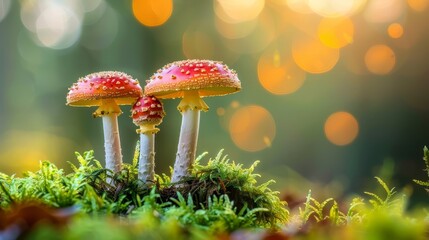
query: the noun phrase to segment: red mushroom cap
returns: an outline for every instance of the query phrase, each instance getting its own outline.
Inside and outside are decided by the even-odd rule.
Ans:
[[[145,94],[149,95],[153,95],[159,98],[175,98],[184,96],[184,91],[197,91],[200,97],[224,95],[239,91],[241,88],[241,84],[235,71],[230,69],[224,64],[222,62],[207,60],[185,60],[183,61],[177,61],[166,65],[160,69],[147,81],[147,85],[145,87]]]
[[[162,103],[155,97],[151,96],[144,96],[139,98],[133,106],[131,110],[132,114],[132,118],[135,125],[140,126],[147,124],[152,125],[159,125],[162,121],[163,117],[165,116],[165,112],[164,112]]]
[[[76,106],[101,106],[101,99],[115,99],[115,102],[119,105],[132,105],[138,97],[142,96],[142,89],[138,81],[132,78],[131,76],[121,72],[113,71],[105,71],[103,72],[93,73],[79,79],[69,90],[67,97],[67,105]]]

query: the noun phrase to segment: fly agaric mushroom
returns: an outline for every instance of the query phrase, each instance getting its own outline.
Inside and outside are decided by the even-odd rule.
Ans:
[[[136,101],[131,110],[132,112],[132,117],[134,124],[141,127],[135,131],[140,135],[140,150],[138,170],[138,179],[147,184],[152,184],[155,180],[155,174],[154,170],[155,164],[155,134],[160,130],[155,126],[160,125],[165,114],[162,104],[156,97],[150,96],[143,96]]]
[[[145,89],[145,94],[155,96],[160,99],[177,98],[183,98],[178,106],[178,110],[182,113],[182,121],[177,153],[172,178],[173,183],[180,181],[189,176],[195,157],[199,128],[200,110],[207,111],[208,107],[201,97],[225,95],[239,91],[242,87],[235,71],[230,69],[221,62],[206,60],[185,60],[171,63],[158,70],[147,82]]]
[[[132,105],[138,97],[142,96],[142,90],[138,80],[133,79],[131,76],[121,72],[113,71],[105,71],[103,72],[93,73],[79,79],[69,90],[67,97],[67,105],[81,107],[85,107],[98,106],[98,109],[93,113],[93,117],[102,117],[103,122],[105,154],[106,168],[115,172],[120,172],[122,164],[122,157],[117,118],[122,112],[118,105]]]

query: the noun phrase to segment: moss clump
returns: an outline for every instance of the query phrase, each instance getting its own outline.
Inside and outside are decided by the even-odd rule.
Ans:
[[[307,196],[306,201],[296,209],[290,210],[297,213],[292,215],[280,234],[285,238],[289,238],[298,240],[303,239],[309,240],[313,239],[317,240],[324,239],[334,240],[347,239],[354,240],[367,239],[371,240],[388,239],[397,239],[420,240],[427,239],[428,226],[427,221],[428,214],[420,211],[419,216],[406,211],[408,196],[404,193],[398,194],[394,188],[390,188],[382,179],[375,177],[379,185],[383,191],[382,193],[364,192],[365,196],[354,197],[349,204],[339,203],[332,198],[321,201],[316,200],[311,195],[311,191]]]
[[[169,183],[169,179],[164,176],[163,182],[170,186],[165,188],[161,188],[161,197],[167,201],[169,197],[178,198],[177,193],[181,193],[182,196],[188,196],[193,203],[196,209],[206,209],[218,205],[226,204],[227,206],[232,205],[236,212],[248,214],[250,210],[255,218],[250,223],[245,225],[251,227],[257,227],[276,228],[279,223],[284,223],[288,217],[288,213],[285,207],[285,202],[280,201],[278,197],[279,192],[271,191],[268,186],[275,181],[272,180],[260,185],[256,184],[258,175],[253,172],[258,163],[257,161],[248,168],[244,168],[241,164],[237,164],[229,160],[226,156],[222,156],[222,150],[214,159],[210,159],[206,165],[201,164],[200,161],[206,154],[201,155],[195,162],[191,177],[184,180],[185,184],[178,183],[179,188]]]
[[[378,187],[374,192],[365,192],[360,196],[354,196],[349,202],[339,202],[331,197],[321,201],[313,197],[310,190],[303,202],[290,209],[291,215],[284,207],[284,203],[277,198],[277,193],[268,189],[269,182],[258,186],[256,180],[258,175],[253,173],[256,163],[247,168],[229,161],[221,152],[205,164],[200,163],[204,155],[197,159],[191,176],[177,185],[171,184],[168,176],[157,176],[155,187],[149,188],[136,179],[136,160],[130,165],[126,165],[123,171],[115,175],[103,169],[97,161],[93,159],[92,152],[88,152],[82,155],[78,154],[79,166],[73,166],[74,172],[68,175],[48,162],[42,162],[40,170],[34,173],[26,173],[23,179],[5,175],[0,175],[0,239],[9,239],[14,234],[22,239],[88,239],[92,238],[113,239],[304,239],[349,239],[353,240],[366,239],[401,239],[420,240],[427,239],[429,230],[429,215],[426,210],[416,209],[412,212],[406,208],[410,191],[401,191],[390,187],[381,178],[375,177]],[[106,177],[114,179],[112,186],[105,183]],[[429,152],[425,147],[425,162]]]
[[[286,222],[288,215],[285,205],[278,197],[278,193],[267,188],[271,181],[257,186],[257,179],[258,175],[253,173],[256,163],[248,168],[230,161],[221,152],[214,158],[209,160],[206,165],[199,163],[206,153],[197,159],[190,177],[179,184],[171,184],[168,175],[158,176],[155,184],[150,188],[137,179],[137,151],[132,164],[124,166],[122,171],[113,175],[110,171],[103,169],[101,165],[93,156],[93,151],[82,154],[76,153],[79,164],[78,166],[71,164],[74,173],[67,174],[50,162],[44,161],[40,163],[40,169],[36,172],[26,172],[22,178],[0,174],[0,206],[3,211],[9,211],[13,206],[29,202],[37,202],[44,206],[55,208],[73,208],[76,213],[89,213],[93,215],[106,215],[129,216],[135,220],[156,213],[155,218],[162,222],[174,220],[179,222],[183,228],[198,229],[210,232],[229,232],[243,228],[275,228]],[[114,179],[111,184],[106,182],[106,178]]]

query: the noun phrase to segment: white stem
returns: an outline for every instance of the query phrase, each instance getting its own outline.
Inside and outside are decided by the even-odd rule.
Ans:
[[[150,185],[154,183],[155,179],[154,171],[155,163],[155,150],[154,152],[155,146],[155,134],[151,133],[140,133],[140,150],[138,170],[138,179],[143,181],[145,183]]]
[[[106,168],[111,170],[115,173],[121,171],[122,161],[121,146],[120,142],[118,125],[117,118],[118,113],[109,113],[111,114],[101,116],[103,120],[104,140],[105,154]]]
[[[174,169],[171,181],[173,183],[177,182],[183,179],[183,177],[189,176],[195,157],[198,137],[200,116],[200,111],[196,109],[195,110],[188,108],[182,112],[182,121],[177,153],[175,162]]]

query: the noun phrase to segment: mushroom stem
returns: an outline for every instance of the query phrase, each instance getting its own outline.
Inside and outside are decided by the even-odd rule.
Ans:
[[[122,113],[119,107],[113,99],[103,99],[100,106],[93,114],[94,117],[102,117],[103,123],[104,139],[105,155],[106,169],[112,170],[115,173],[120,171],[122,166],[122,157],[117,116]]]
[[[154,171],[155,163],[155,134],[160,130],[152,125],[153,126],[147,127],[142,127],[136,131],[140,134],[140,150],[138,170],[138,179],[143,181],[146,185],[152,185],[155,181],[155,169]]]
[[[122,160],[121,147],[119,133],[117,118],[118,114],[116,113],[110,113],[112,114],[102,116],[103,124],[104,136],[105,158],[106,164],[106,168],[113,171],[115,173],[120,171],[122,166]]]
[[[185,95],[178,107],[182,114],[182,121],[177,153],[175,162],[174,169],[171,181],[173,183],[183,180],[184,177],[190,176],[191,169],[195,159],[198,136],[199,129],[200,115],[200,109],[205,111],[209,108],[202,99],[198,96],[198,92],[193,92],[185,93]]]
[[[175,162],[174,169],[171,181],[173,183],[177,182],[190,175],[191,168],[195,158],[198,137],[199,127],[200,111],[188,109],[182,113],[182,121],[177,153]]]

